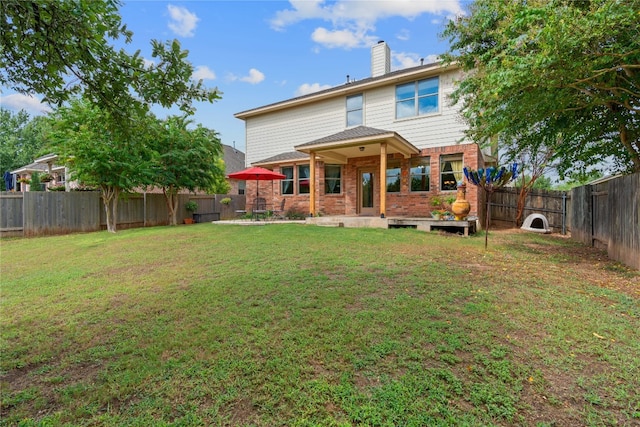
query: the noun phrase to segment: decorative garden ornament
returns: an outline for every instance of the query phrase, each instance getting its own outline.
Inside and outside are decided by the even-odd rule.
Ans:
[[[518,177],[518,164],[515,162],[507,168],[503,166],[499,168],[489,167],[485,169],[481,168],[475,171],[464,166],[463,172],[468,182],[483,189],[486,196],[487,205],[485,227],[485,250],[487,247],[489,226],[490,220],[490,205],[491,197],[494,191],[504,186]]]
[[[451,208],[456,220],[464,220],[470,211],[470,203],[466,199],[466,186],[464,183],[460,183],[457,188],[457,192],[456,199],[451,206]]]

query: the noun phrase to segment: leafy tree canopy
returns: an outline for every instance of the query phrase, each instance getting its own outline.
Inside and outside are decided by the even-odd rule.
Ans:
[[[186,189],[192,192],[199,190],[227,193],[228,188],[224,176],[224,163],[222,159],[222,145],[216,133],[200,125],[191,130],[187,127],[192,123],[185,117],[172,116],[157,123],[156,131],[154,137],[150,139],[150,148],[153,152],[153,166],[154,184],[162,188],[166,199],[171,223],[176,225],[176,212],[178,205],[177,193],[181,190]]]
[[[0,173],[13,170],[25,165],[32,163],[35,158],[44,153],[42,151],[46,141],[45,136],[48,131],[48,124],[44,117],[38,116],[32,118],[23,110],[18,112],[14,112],[0,107]],[[0,184],[4,186],[4,181]]]
[[[157,118],[149,114],[143,114],[134,108],[127,110],[128,124],[125,128],[111,116],[110,112],[84,100],[72,100],[68,106],[58,108],[51,116],[53,130],[51,134],[51,147],[59,155],[61,162],[69,167],[72,180],[77,180],[84,184],[100,188],[107,217],[107,229],[111,232],[116,232],[118,198],[121,193],[129,191],[139,186],[151,184],[153,179],[153,170],[151,166],[152,154],[148,147],[148,140],[152,134],[148,130],[152,128]]]
[[[451,51],[444,57],[447,62],[458,62],[467,73],[453,94],[454,101],[462,103],[462,113],[469,126],[468,137],[481,143],[498,134],[503,141],[512,141],[535,152],[541,149],[552,152],[561,176],[577,168],[583,170],[605,158],[613,159],[615,168],[624,171],[640,171],[640,15],[640,0],[536,0],[530,1],[476,0],[470,7],[470,14],[450,22],[443,34],[451,43]]]
[[[122,49],[118,50],[110,43],[121,38],[127,43],[131,41],[132,34],[121,21],[118,9],[120,2],[116,0],[3,0],[0,4],[2,19],[0,25],[0,84],[24,94],[38,93],[44,95],[46,102],[59,105],[77,95],[110,111],[112,115],[118,116],[132,108],[147,110],[150,104],[158,104],[164,107],[178,106],[184,113],[193,113],[193,100],[212,102],[221,97],[216,89],[206,89],[201,82],[192,82],[193,67],[187,60],[187,53],[181,49],[177,40],[163,43],[152,39],[152,56],[157,63],[147,66],[138,51],[131,55]]]

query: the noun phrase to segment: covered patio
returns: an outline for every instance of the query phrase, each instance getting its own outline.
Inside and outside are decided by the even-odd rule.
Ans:
[[[386,175],[388,155],[400,154],[404,159],[408,159],[413,155],[418,155],[421,151],[396,132],[362,126],[358,126],[314,141],[296,146],[296,150],[309,155],[310,169],[309,213],[312,218],[316,216],[317,187],[316,182],[317,177],[315,169],[317,160],[340,165],[346,165],[350,159],[354,159],[375,156],[379,157],[378,170],[371,173],[370,178],[376,177],[379,181],[378,191],[379,201],[379,218],[386,218],[386,203],[387,199],[386,184]],[[360,209],[367,209],[366,199]],[[373,197],[373,191],[369,194],[363,191],[364,195]],[[358,212],[363,215],[372,214],[372,212]],[[374,208],[372,199],[369,207]],[[364,174],[360,179],[367,180]],[[363,198],[363,193],[358,196]],[[372,181],[371,186],[375,186]]]

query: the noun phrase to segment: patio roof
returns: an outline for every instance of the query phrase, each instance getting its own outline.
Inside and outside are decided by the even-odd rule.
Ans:
[[[274,165],[301,160],[308,160],[309,156],[307,154],[300,152],[294,151],[292,152],[286,152],[252,163],[253,166],[261,166],[266,167],[270,165]]]
[[[38,163],[32,163],[30,164],[17,169],[10,172],[12,174],[28,173],[39,172],[48,172],[48,167],[46,164]]]
[[[359,126],[303,144],[293,147],[297,150],[308,154],[313,152],[320,157],[329,161],[346,164],[348,158],[370,156],[379,154],[381,144],[386,143],[387,147],[386,153],[390,154],[399,153],[406,158],[419,153],[419,149],[413,145],[395,131],[385,130],[363,126]]]

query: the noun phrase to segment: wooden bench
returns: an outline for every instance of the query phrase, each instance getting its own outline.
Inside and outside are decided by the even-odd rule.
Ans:
[[[203,213],[196,213],[192,214],[195,223],[209,222],[214,221],[219,221],[220,219],[220,213],[218,212],[207,212]]]

